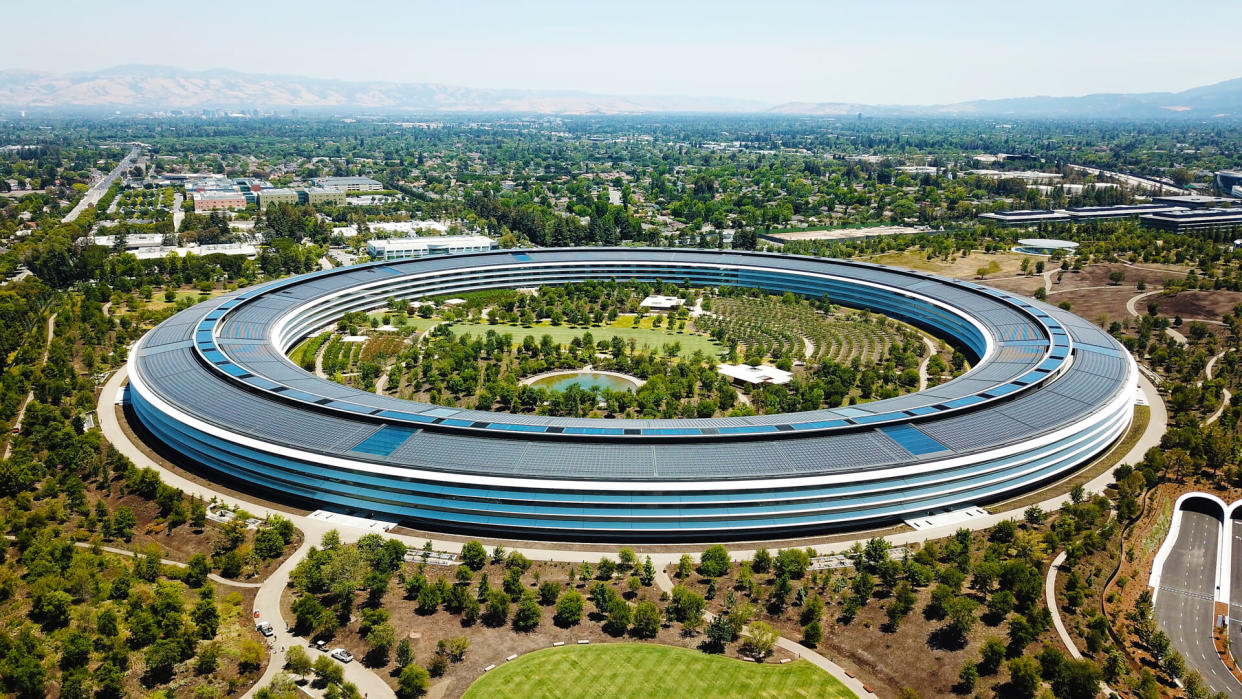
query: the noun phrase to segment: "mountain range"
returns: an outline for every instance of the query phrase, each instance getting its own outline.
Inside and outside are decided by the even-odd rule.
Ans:
[[[387,114],[496,112],[550,114],[630,114],[672,112],[699,112],[764,113],[797,115],[1034,118],[1242,118],[1242,78],[1178,92],[1104,93],[1073,97],[1041,96],[971,101],[936,105],[874,105],[838,102],[789,102],[777,105],[742,99],[653,95],[632,96],[573,91],[474,88],[428,83],[330,80],[288,75],[253,74],[229,70],[192,71],[162,66],[121,66],[93,72],[59,74],[16,70],[0,70],[0,108],[48,111],[119,111],[124,112],[226,110],[362,112]]]

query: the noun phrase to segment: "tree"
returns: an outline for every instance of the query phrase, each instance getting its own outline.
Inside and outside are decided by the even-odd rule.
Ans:
[[[661,621],[661,614],[657,606],[653,602],[642,600],[636,606],[633,613],[633,627],[632,632],[635,637],[642,638],[653,638],[657,635]]]
[[[192,588],[197,588],[202,586],[207,581],[210,570],[210,566],[207,557],[203,554],[194,554],[190,558],[187,564],[187,569],[183,581],[188,586]]]
[[[723,546],[718,544],[709,547],[700,555],[700,571],[704,576],[712,578],[719,577],[727,573],[731,562],[727,549]]]
[[[282,554],[285,542],[278,532],[274,529],[270,528],[265,528],[256,533],[254,544],[254,552],[263,560],[270,560],[278,557]]]
[[[481,569],[486,565],[487,559],[487,554],[485,549],[479,541],[472,540],[463,545],[461,553],[461,557],[464,564],[476,572]]]
[[[952,599],[946,610],[946,615],[949,621],[947,629],[959,639],[964,639],[976,622],[975,610],[978,606],[977,601],[965,596],[958,596]]]
[[[999,638],[993,637],[989,637],[985,641],[980,650],[981,660],[978,667],[980,675],[993,675],[998,671],[1003,660],[1006,654],[1006,646]]]
[[[582,616],[584,604],[582,595],[575,590],[570,589],[562,593],[556,604],[556,611],[554,617],[554,621],[558,626],[565,627],[573,626],[579,623]]]
[[[1033,697],[1041,682],[1040,667],[1036,659],[1029,656],[1022,656],[1011,659],[1008,663],[1010,675],[1009,686],[1012,691],[1012,696],[1019,697]]]
[[[509,595],[501,590],[492,590],[489,594],[485,612],[483,616],[484,623],[492,627],[498,627],[504,625],[508,618],[509,613],[510,599]]]
[[[961,689],[961,693],[968,693],[973,692],[979,678],[979,672],[974,662],[967,662],[960,671],[958,677]]]
[[[755,573],[761,574],[769,571],[772,563],[772,556],[766,549],[760,548],[755,553],[752,559],[752,568]]]
[[[815,618],[805,625],[802,630],[803,636],[801,643],[810,648],[816,648],[822,639],[822,627],[819,619]]]
[[[512,624],[515,631],[526,632],[535,629],[541,620],[541,610],[534,594],[530,591],[526,591],[517,605]]]
[[[427,691],[430,685],[430,677],[427,670],[418,665],[410,664],[402,669],[399,676],[397,694],[400,699],[412,699],[423,696]]]
[[[631,619],[632,612],[627,602],[619,597],[615,597],[611,602],[609,606],[608,617],[604,624],[604,631],[614,636],[619,636],[625,633],[629,626]]]
[[[1096,664],[1086,659],[1064,661],[1058,673],[1052,680],[1053,693],[1060,699],[1093,699],[1099,695],[1099,685],[1104,675]]]
[[[313,668],[313,663],[309,655],[301,645],[291,645],[286,653],[285,669],[286,669],[302,678],[310,674]]]
[[[412,647],[408,638],[403,638],[397,645],[395,661],[398,669],[403,669],[412,663],[414,658]]]
[[[1125,279],[1125,271],[1114,271],[1109,274],[1109,278],[1111,285],[1118,285],[1122,283]]]
[[[313,664],[313,671],[320,681],[327,684],[339,684],[343,679],[343,667],[326,655],[319,655],[315,660]]]
[[[687,554],[684,554],[680,557],[676,571],[676,577],[683,580],[689,577],[693,571],[693,562],[691,557]]]
[[[1179,652],[1172,650],[1167,653],[1162,659],[1160,663],[1161,667],[1172,679],[1177,680],[1182,678],[1186,671],[1186,665],[1183,657]]]
[[[778,636],[777,632],[769,625],[760,621],[755,621],[748,627],[748,635],[743,644],[743,651],[757,658],[764,658],[771,654]]]

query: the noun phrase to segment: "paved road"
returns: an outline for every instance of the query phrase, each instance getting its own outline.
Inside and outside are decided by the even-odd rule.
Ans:
[[[89,207],[99,201],[120,175],[127,171],[132,165],[140,150],[138,146],[134,146],[116,167],[99,181],[93,185],[69,213],[61,221],[65,223],[72,222]]]
[[[1231,565],[1228,633],[1230,641],[1230,650],[1236,662],[1242,655],[1242,519],[1233,519],[1229,524],[1231,540],[1228,554],[1233,565]]]
[[[1154,611],[1156,623],[1169,635],[1173,647],[1184,656],[1188,666],[1199,671],[1207,685],[1214,691],[1222,691],[1235,696],[1242,695],[1242,686],[1229,672],[1216,653],[1212,637],[1218,542],[1221,531],[1221,523],[1217,516],[1192,510],[1184,510],[1175,544],[1164,564]]]

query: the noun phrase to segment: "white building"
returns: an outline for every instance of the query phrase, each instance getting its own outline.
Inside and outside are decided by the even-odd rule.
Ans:
[[[368,253],[375,260],[389,260],[426,257],[430,255],[453,254],[472,252],[483,252],[496,248],[496,241],[485,236],[428,236],[424,237],[381,239],[370,239],[367,244]]]
[[[158,247],[164,244],[165,235],[160,233],[135,233],[124,236],[124,249],[130,251],[142,248]],[[116,245],[118,236],[110,235],[97,235],[81,238],[82,244],[92,244],[111,248]]]
[[[735,383],[757,385],[769,384],[776,385],[788,384],[792,378],[792,373],[766,365],[755,367],[743,364],[719,364],[716,371],[729,378]]]
[[[640,303],[640,307],[652,310],[661,311],[672,310],[684,304],[684,300],[680,297],[656,295],[652,295],[647,297]]]

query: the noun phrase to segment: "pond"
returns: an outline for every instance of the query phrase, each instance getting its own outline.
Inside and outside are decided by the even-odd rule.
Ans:
[[[640,384],[640,380],[619,374],[586,371],[582,372],[559,372],[538,378],[529,382],[529,385],[547,390],[565,391],[570,385],[576,385],[584,390],[589,390],[594,387],[601,390],[624,391],[634,392]]]

